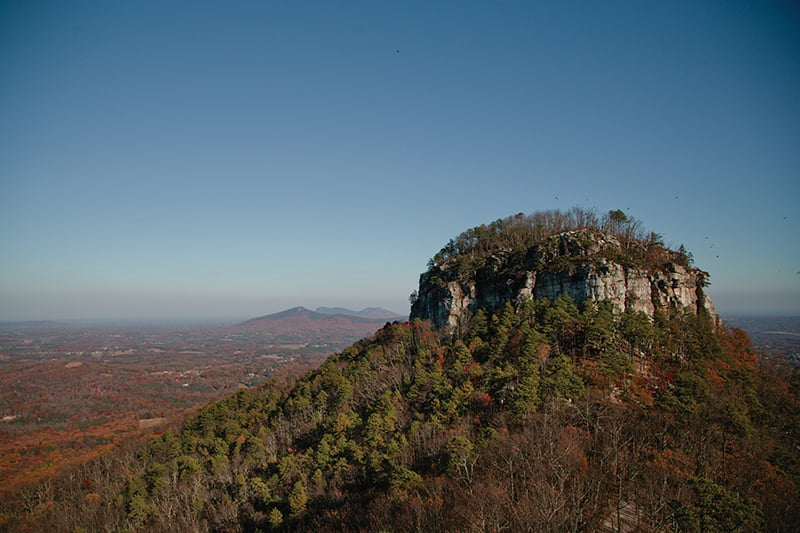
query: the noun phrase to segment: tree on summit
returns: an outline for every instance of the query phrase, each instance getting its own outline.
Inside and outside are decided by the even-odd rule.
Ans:
[[[628,222],[628,218],[626,214],[621,210],[617,209],[618,210],[611,210],[608,214],[610,221],[619,224],[623,224]]]

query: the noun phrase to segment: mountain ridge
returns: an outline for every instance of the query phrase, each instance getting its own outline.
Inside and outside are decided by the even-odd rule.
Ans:
[[[329,342],[337,338],[336,344],[340,346],[347,346],[339,343],[343,340],[351,342],[374,334],[388,320],[380,318],[372,318],[353,315],[321,313],[301,306],[297,306],[279,312],[249,319],[234,325],[223,328],[229,331],[243,331],[275,337],[289,337],[293,339],[302,339],[317,342]]]
[[[315,309],[316,312],[326,314],[340,314],[350,316],[356,316],[364,318],[381,319],[391,320],[394,319],[407,319],[409,315],[401,315],[390,310],[380,307],[367,307],[359,311],[357,311],[342,307],[328,307],[320,306]]]
[[[236,325],[245,327],[261,325],[286,319],[302,319],[312,322],[329,322],[339,320],[347,320],[357,323],[381,323],[386,320],[379,318],[373,318],[356,314],[352,314],[327,312],[322,312],[306,308],[302,306],[297,306],[282,311],[249,319],[242,322]]]

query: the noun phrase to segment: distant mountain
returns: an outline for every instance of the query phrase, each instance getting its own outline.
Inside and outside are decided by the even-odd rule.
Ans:
[[[407,317],[381,307],[367,307],[360,311],[355,311],[341,307],[318,307],[314,310],[318,313],[327,314],[337,314],[367,318],[385,320],[405,320]]]
[[[257,331],[273,335],[301,335],[319,338],[329,336],[342,335],[359,338],[371,335],[387,322],[385,318],[372,318],[353,315],[324,313],[312,310],[299,306],[276,313],[251,319],[230,328]]]

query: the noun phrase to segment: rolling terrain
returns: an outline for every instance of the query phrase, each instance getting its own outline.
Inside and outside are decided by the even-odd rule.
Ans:
[[[0,324],[0,493],[16,490],[111,449],[144,428],[151,430],[191,409],[244,388],[255,386],[270,378],[301,373],[320,364],[326,356],[374,333],[386,320],[341,314],[330,315],[297,308],[234,325],[217,327],[173,329],[153,325],[144,327],[62,323],[50,321]]]
[[[768,358],[778,360],[785,360],[797,368],[800,368],[800,317],[792,316],[748,316],[738,315],[725,318],[725,322],[732,327],[737,327],[747,332],[752,340],[755,347],[764,352]]]

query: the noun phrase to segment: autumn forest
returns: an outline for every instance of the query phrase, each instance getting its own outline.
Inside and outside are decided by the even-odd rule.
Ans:
[[[615,308],[611,301],[575,300],[565,294],[553,301],[528,299],[476,310],[457,332],[445,332],[420,319],[387,322],[378,331],[310,365],[223,395],[198,409],[170,417],[154,431],[116,440],[93,456],[5,496],[1,503],[0,527],[7,530],[108,531],[629,531],[650,532],[797,531],[800,517],[800,374],[778,358],[765,358],[743,330],[727,326],[703,310],[659,306],[653,315]],[[432,261],[432,267],[457,259],[462,251],[454,247]],[[664,246],[650,236],[630,235],[654,247]],[[666,251],[649,257],[686,257],[686,253]],[[478,234],[468,253],[483,248]],[[499,226],[491,239],[508,239]]]

